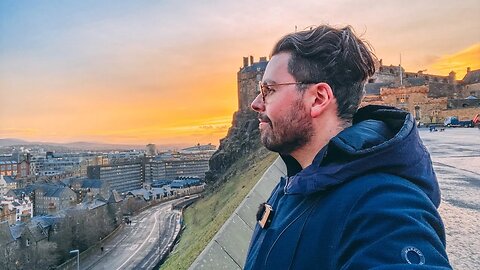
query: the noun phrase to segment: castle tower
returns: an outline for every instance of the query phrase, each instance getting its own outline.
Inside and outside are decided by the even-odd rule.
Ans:
[[[240,69],[237,74],[238,98],[238,110],[243,112],[251,110],[250,105],[251,103],[259,93],[258,84],[262,79],[264,72],[268,62],[266,57],[260,57],[259,62],[254,62],[253,56],[248,57],[243,57],[243,65]]]
[[[448,82],[451,84],[454,84],[456,81],[456,73],[453,71],[452,70],[449,74],[448,78]]]

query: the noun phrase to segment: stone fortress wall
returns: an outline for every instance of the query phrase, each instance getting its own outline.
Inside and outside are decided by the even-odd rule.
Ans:
[[[266,57],[260,57],[259,62],[254,62],[254,56],[243,57],[243,65],[240,69],[237,74],[238,98],[238,107],[239,111],[250,111],[250,104],[259,93],[258,84],[261,80],[267,64],[268,62]]]
[[[406,110],[413,114],[418,122],[426,124],[433,123],[442,123],[445,118],[451,116],[456,116],[462,120],[470,120],[478,113],[480,113],[480,70],[472,71],[467,67],[467,75],[461,80],[456,80],[456,75],[453,71],[447,76],[442,76],[429,74],[425,74],[424,71],[412,72],[405,72],[403,68],[399,66],[383,66],[380,59],[380,66],[375,74],[369,80],[365,87],[366,94],[362,102],[361,106],[365,106],[370,104],[394,106]]]

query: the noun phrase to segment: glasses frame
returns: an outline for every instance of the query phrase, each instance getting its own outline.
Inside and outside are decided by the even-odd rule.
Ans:
[[[280,83],[268,84],[264,83],[261,81],[259,81],[258,84],[260,92],[261,93],[263,102],[265,102],[266,97],[269,96],[272,91],[269,87],[276,86],[297,85],[315,84],[315,82],[294,82]]]

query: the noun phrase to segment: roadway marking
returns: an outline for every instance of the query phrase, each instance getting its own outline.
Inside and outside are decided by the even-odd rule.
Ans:
[[[148,236],[143,242],[137,250],[121,265],[117,268],[117,270],[121,269],[125,264],[129,262],[131,258],[135,256],[138,251],[148,242],[148,240],[151,236],[155,229],[157,222],[157,217],[158,216],[154,215],[155,221],[154,225],[151,231]]]
[[[154,269],[152,268],[154,267],[150,268],[150,265],[153,264],[155,264],[157,257],[157,255],[159,247],[158,246],[154,254],[148,258],[146,262],[141,266],[141,268],[145,268],[148,263],[148,268],[146,269]],[[159,216],[158,210],[155,214],[155,217]],[[162,218],[160,221],[160,225],[162,222]],[[152,239],[156,240],[157,238],[155,237]],[[153,262],[151,263],[149,262],[153,259]],[[160,226],[159,229],[160,231]],[[151,240],[150,242],[152,242]]]

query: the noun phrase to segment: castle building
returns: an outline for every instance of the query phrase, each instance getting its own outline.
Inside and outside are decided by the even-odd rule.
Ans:
[[[240,112],[247,112],[251,111],[250,105],[258,94],[259,94],[260,90],[258,85],[262,78],[268,62],[266,57],[260,57],[258,62],[254,62],[254,56],[248,57],[243,57],[243,65],[240,69],[237,74],[238,98],[238,107]]]
[[[456,75],[453,71],[447,76],[443,76],[426,74],[422,71],[415,73],[411,72],[407,72],[400,66],[383,66],[380,59],[380,66],[375,74],[370,78],[365,86],[365,95],[363,100],[361,106],[372,104],[392,106],[403,109],[412,113],[417,121],[417,123],[442,123],[445,118],[449,116],[455,116],[465,120],[472,119],[480,110],[480,70],[471,71],[468,67],[467,73],[462,80],[456,80]]]

